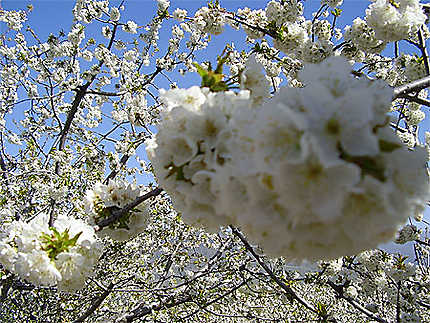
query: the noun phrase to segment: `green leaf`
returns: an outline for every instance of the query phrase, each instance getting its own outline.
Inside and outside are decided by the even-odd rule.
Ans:
[[[331,11],[331,14],[336,17],[339,17],[341,15],[342,11],[342,9],[336,8],[335,9]]]
[[[208,75],[208,71],[203,68],[202,66],[195,62],[193,64],[197,69],[197,73],[202,77],[206,77],[204,76]]]
[[[343,151],[342,150],[340,158],[344,160],[355,164],[360,167],[363,175],[368,175],[373,177],[377,179],[382,182],[385,182],[386,178],[384,173],[385,171],[384,165],[380,161],[375,158],[368,156],[354,156],[350,155]]]
[[[398,143],[395,143],[387,141],[381,139],[380,141],[379,139],[379,147],[382,152],[391,152],[397,149],[402,147],[402,145]]]

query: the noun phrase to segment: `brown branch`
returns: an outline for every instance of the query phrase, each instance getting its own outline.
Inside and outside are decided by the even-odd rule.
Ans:
[[[108,175],[104,181],[105,184],[108,184],[109,182],[109,180],[114,179],[119,172],[120,171],[113,169],[109,175]],[[123,155],[119,163],[122,167],[127,162],[130,157],[130,155],[126,154],[124,155]]]
[[[81,323],[85,321],[91,314],[93,314],[106,298],[112,291],[113,287],[114,287],[114,283],[111,283],[101,295],[95,299],[93,304],[78,318],[72,323]]]
[[[420,240],[416,239],[415,242],[417,242],[417,243],[425,245],[430,247],[430,243]]]
[[[292,288],[288,286],[277,277],[273,272],[261,258],[254,250],[245,238],[239,231],[238,229],[230,225],[230,227],[234,235],[235,235],[241,240],[245,247],[252,255],[256,259],[258,263],[266,272],[275,283],[284,290],[289,297],[297,301],[309,310],[318,315],[320,315],[317,310],[316,310],[308,303],[297,295]]]
[[[392,99],[394,100],[401,97],[403,95],[408,94],[412,92],[417,92],[430,86],[430,76],[426,76],[426,77],[420,79],[409,83],[404,85],[399,86],[395,88],[394,89],[394,94]]]
[[[399,281],[397,285],[396,305],[396,322],[399,323],[401,322],[400,316],[401,312],[400,307],[400,297],[401,281]]]
[[[0,299],[2,302],[5,301],[8,295],[8,293],[13,284],[13,283],[15,276],[15,275],[11,273],[11,274],[0,282],[1,293],[0,294]]]
[[[135,320],[151,313],[154,311],[158,311],[164,308],[168,309],[191,301],[193,296],[188,295],[176,300],[170,298],[168,301],[160,303],[159,305],[155,305],[151,307],[147,306],[140,305],[133,309],[130,314],[127,314],[119,318],[116,322],[131,322]]]
[[[373,320],[374,320],[381,323],[387,323],[389,322],[379,317],[359,304],[352,298],[343,294],[343,287],[335,284],[331,281],[327,281],[327,284],[337,293],[338,297],[342,298],[345,300],[355,308]]]
[[[430,101],[422,98],[420,98],[417,96],[415,96],[407,94],[402,94],[397,97],[399,98],[403,98],[416,103],[430,107]]]
[[[421,51],[424,64],[426,71],[426,75],[430,75],[430,65],[429,58],[427,50],[426,45],[423,34],[423,31],[421,27],[419,31],[418,30],[418,35],[419,47]]]
[[[8,184],[7,167],[2,155],[2,153],[0,153],[0,168],[2,172],[2,175],[4,179],[6,182],[6,184]]]
[[[247,23],[245,18],[238,16],[234,13],[229,13],[233,16],[228,16],[228,18],[245,26],[251,29],[253,29],[261,32],[272,37],[272,38],[277,39],[278,37],[276,34],[269,30],[263,28],[259,26],[255,26],[248,23]]]
[[[111,216],[106,219],[104,219],[97,223],[98,229],[97,227],[97,232],[105,227],[106,227],[120,219],[121,217],[125,215],[130,211],[146,200],[152,197],[158,196],[163,190],[162,188],[157,188],[137,198],[132,202],[128,204],[122,208],[112,211],[112,212]]]
[[[199,307],[199,309],[183,317],[181,317],[181,320],[183,320],[193,316],[198,313],[201,309],[204,309],[231,294],[240,288],[245,285],[250,281],[248,280],[244,280],[239,284],[235,286],[234,287],[223,294],[208,302],[202,305],[197,304]]]
[[[63,150],[66,142],[68,132],[69,132],[72,122],[78,110],[79,105],[86,94],[89,87],[95,79],[97,75],[93,75],[90,80],[86,82],[83,86],[79,86],[75,91],[77,92],[72,104],[72,106],[69,111],[63,129],[60,134],[60,137],[58,149],[61,151]],[[112,35],[109,42],[107,49],[110,50],[113,44],[117,29],[118,25],[115,25],[113,29]],[[101,60],[97,66],[101,67],[105,61]],[[56,168],[56,174],[59,170],[59,164],[57,161]]]

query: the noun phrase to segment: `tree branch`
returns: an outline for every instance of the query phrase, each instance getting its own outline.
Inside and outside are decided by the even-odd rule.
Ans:
[[[320,315],[317,310],[316,310],[308,303],[297,295],[292,288],[288,286],[277,277],[273,272],[261,258],[254,250],[245,238],[239,231],[238,229],[230,225],[230,227],[234,235],[235,235],[241,240],[245,247],[252,255],[256,259],[259,264],[266,272],[274,282],[284,290],[288,296],[297,301],[309,310],[318,315]]]
[[[162,188],[157,188],[137,198],[132,202],[128,204],[122,208],[115,210],[114,210],[109,218],[101,220],[97,225],[98,227],[96,231],[99,231],[105,227],[106,227],[115,222],[130,211],[146,200],[152,197],[154,197],[160,194],[163,190]]]
[[[175,301],[171,297],[168,301],[160,303],[159,305],[155,305],[151,307],[147,306],[140,305],[133,309],[130,314],[126,314],[118,319],[116,322],[131,322],[137,319],[149,314],[153,311],[158,311],[164,308],[168,308],[167,309],[183,304],[192,300],[192,296],[188,295]]]
[[[423,34],[422,28],[419,29],[418,34],[419,47],[421,51],[423,60],[424,60],[424,64],[426,71],[426,75],[430,75],[430,65],[429,58],[427,50],[426,45]]]
[[[426,77],[420,79],[398,87],[394,88],[394,92],[393,99],[394,100],[401,97],[403,95],[408,94],[412,92],[417,92],[430,86],[430,76],[426,76]]]
[[[359,304],[352,298],[343,294],[343,287],[337,285],[330,281],[327,281],[327,284],[337,293],[338,297],[342,298],[345,300],[355,308],[373,320],[374,320],[381,323],[387,323],[389,322],[379,317]]]
[[[399,95],[398,98],[403,98],[413,102],[415,102],[419,104],[424,105],[428,107],[430,107],[430,101],[425,99],[420,98],[417,96],[415,96],[407,94],[401,94],[403,95]]]
[[[111,283],[106,289],[100,296],[96,298],[92,305],[78,318],[72,323],[81,323],[85,321],[88,317],[96,311],[96,310],[102,303],[110,293],[111,293],[115,283]]]
[[[110,179],[112,179],[116,177],[116,176],[119,172],[119,171],[115,169],[111,171],[104,181],[105,184],[108,184]],[[130,157],[130,155],[126,154],[125,155],[124,154],[120,160],[119,164],[122,166],[126,164],[126,163]]]

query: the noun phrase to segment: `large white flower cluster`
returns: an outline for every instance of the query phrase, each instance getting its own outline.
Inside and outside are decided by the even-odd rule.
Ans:
[[[161,93],[164,101],[168,103],[158,134],[147,150],[160,184],[171,195],[176,208],[183,213],[184,219],[188,222],[201,224],[214,230],[217,225],[237,224],[270,255],[285,256],[291,259],[329,259],[371,248],[394,237],[400,224],[428,199],[428,180],[424,170],[426,151],[418,146],[413,153],[403,146],[395,134],[389,128],[390,118],[386,115],[391,103],[392,89],[382,83],[353,78],[350,73],[351,67],[344,58],[332,57],[317,65],[309,65],[299,74],[305,88],[284,88],[266,103],[259,107],[252,107],[244,93],[210,93],[195,86],[187,90],[176,89]]]
[[[140,188],[121,180],[110,180],[108,184],[96,183],[93,189],[86,192],[85,204],[87,213],[90,217],[90,223],[94,225],[110,217],[112,213],[132,202],[143,193]],[[124,241],[129,239],[144,231],[147,226],[149,218],[149,208],[147,203],[143,202],[113,223],[97,232],[100,237],[108,236],[112,239],[120,241]]]
[[[1,234],[0,245],[0,263],[8,270],[17,274],[22,278],[38,286],[52,286],[57,285],[59,290],[66,291],[73,291],[83,288],[86,278],[90,275],[102,251],[101,244],[98,242],[93,228],[80,220],[65,216],[61,216],[54,222],[53,227],[48,227],[48,218],[47,214],[41,214],[29,222],[15,221],[9,224]]]
[[[427,18],[422,9],[419,0],[372,0],[373,2],[366,11],[366,21],[369,26],[374,29],[377,38],[386,41],[396,41],[409,38],[409,35],[419,30],[420,26],[424,24]]]

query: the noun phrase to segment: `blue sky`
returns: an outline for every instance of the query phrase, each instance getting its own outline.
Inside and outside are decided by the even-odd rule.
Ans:
[[[14,10],[25,9],[29,4],[33,5],[33,11],[29,16],[28,24],[33,28],[43,41],[52,33],[57,34],[61,29],[67,34],[73,23],[72,9],[76,1],[71,0],[0,0],[3,8],[7,10]],[[198,59],[202,61],[207,60],[215,62],[216,55],[221,53],[227,41],[234,42],[239,50],[247,48],[243,31],[236,31],[226,26],[226,32],[218,36],[212,36],[213,42],[207,50],[199,53]],[[139,25],[147,24],[156,11],[156,0],[125,0],[126,10],[121,13],[121,20],[133,20]],[[357,16],[364,17],[366,8],[370,2],[365,0],[345,0],[341,7],[343,11],[337,25],[342,28],[347,24],[352,24],[352,20]],[[264,8],[268,1],[256,0],[239,1],[235,0],[220,0],[221,6],[230,11],[235,11],[246,6],[252,9]],[[177,7],[185,9],[192,15],[199,8],[206,5],[207,1],[191,0],[171,0],[171,12]],[[199,76],[188,74],[184,77],[174,73],[174,78],[180,87],[187,87],[200,83]],[[316,11],[320,5],[320,0],[305,0],[305,16],[310,20],[312,12]],[[94,37],[98,41],[106,43],[100,32],[101,24],[94,24],[94,26],[86,30],[87,37]],[[160,37],[162,41],[161,47],[166,46],[170,32],[170,27],[161,30]],[[157,83],[162,87],[168,87],[168,81],[160,79]],[[113,6],[118,6],[121,1],[113,0],[109,2]],[[0,24],[0,32],[5,32],[6,24]],[[427,121],[424,128],[429,129],[429,125]],[[392,51],[392,47],[388,47],[387,51]],[[165,27],[172,26],[168,22]],[[155,69],[150,66],[148,71]],[[407,252],[411,254],[410,247]]]

